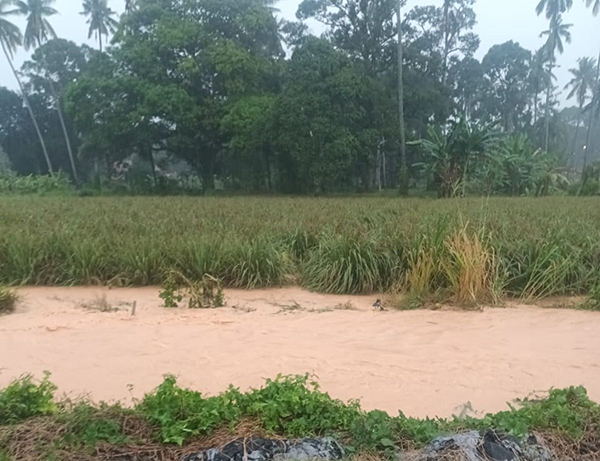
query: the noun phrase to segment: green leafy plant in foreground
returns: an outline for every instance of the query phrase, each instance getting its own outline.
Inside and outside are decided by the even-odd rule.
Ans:
[[[57,411],[57,407],[54,401],[54,393],[56,387],[49,379],[49,374],[45,374],[43,379],[37,384],[31,375],[27,375],[15,381],[4,389],[0,391],[0,424],[8,424],[15,423],[36,416],[45,416],[53,414]]]
[[[282,376],[267,381],[264,387],[243,393],[232,387],[217,396],[207,397],[198,392],[179,387],[175,377],[167,376],[162,384],[130,409],[102,404],[97,406],[84,402],[74,405],[53,403],[52,396],[55,388],[46,377],[37,385],[28,375],[0,391],[0,427],[25,422],[30,418],[44,416],[59,427],[55,440],[48,441],[51,447],[73,450],[90,450],[100,442],[116,445],[172,444],[181,446],[223,427],[233,428],[239,421],[248,420],[256,422],[257,429],[279,436],[294,438],[331,435],[342,441],[350,452],[362,450],[391,454],[401,447],[422,447],[437,436],[468,430],[499,430],[522,438],[534,431],[551,431],[565,441],[589,440],[600,444],[600,406],[589,399],[584,388],[578,387],[550,391],[546,398],[526,399],[505,411],[480,418],[464,417],[448,419],[419,419],[407,417],[401,413],[395,418],[382,411],[364,412],[357,401],[347,403],[334,399],[319,389],[318,384],[306,376]],[[0,452],[11,453],[10,436],[0,439]]]

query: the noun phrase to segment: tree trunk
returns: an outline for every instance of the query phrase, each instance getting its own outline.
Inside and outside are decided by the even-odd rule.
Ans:
[[[99,31],[98,35],[99,43],[99,50],[101,54],[103,50],[102,38],[102,35]]]
[[[382,175],[381,170],[382,162],[381,147],[383,142],[379,142],[377,148],[376,158],[375,177],[375,181],[379,192],[383,191],[382,190]]]
[[[271,166],[270,149],[268,148],[264,148],[263,151],[264,151],[265,161],[266,172],[267,182],[268,191],[272,191],[272,175]]]
[[[64,117],[62,111],[60,98],[56,92],[53,82],[51,78],[48,74],[48,67],[44,52],[42,54],[43,63],[46,69],[46,75],[49,85],[52,96],[54,99],[64,137],[66,144],[73,175],[74,182],[79,186],[79,180],[76,167],[73,153],[70,140],[67,129],[65,124]],[[38,47],[41,49],[42,45],[41,41],[38,36]]]
[[[577,152],[577,147],[579,139],[579,135],[580,127],[583,117],[583,102],[580,102],[579,109],[579,116],[578,116],[576,129],[574,137],[573,146],[572,153],[573,151],[573,157]],[[572,160],[576,161],[576,157]]]
[[[153,154],[153,149],[151,145],[148,150],[148,156],[152,171],[153,183],[154,187],[157,187],[158,183],[158,181],[156,173],[156,167]]]
[[[444,30],[443,35],[444,44],[443,59],[443,70],[442,83],[444,88],[446,87],[447,79],[448,62],[449,48],[450,45],[449,41],[450,37],[449,28],[449,12],[450,0],[444,0],[443,11]]]
[[[546,112],[545,116],[546,120],[545,133],[545,152],[548,153],[549,143],[550,119],[550,100],[552,84],[552,78],[550,78],[547,89],[546,100]],[[555,62],[551,61],[549,69],[549,73],[551,76],[554,67],[554,63]]]
[[[28,111],[35,129],[37,135],[40,142],[47,165],[49,173],[53,175],[54,173],[50,158],[48,153],[47,148],[37,121],[30,104],[29,99],[25,91],[18,75],[11,60],[7,50],[3,41],[0,40],[1,45],[7,60],[14,75],[17,81],[26,107]]]
[[[536,90],[534,98],[534,112],[533,125],[534,127],[537,123],[538,117],[538,100],[539,92],[536,88]]]
[[[590,114],[586,137],[586,143],[584,147],[584,160],[582,174],[582,179],[586,178],[585,177],[585,171],[587,167],[588,157],[588,152],[590,148],[591,140],[591,136],[593,129],[595,119],[594,115],[596,111],[596,108],[594,104],[594,98],[592,101],[590,108]],[[600,91],[600,53],[599,55],[597,64],[596,75],[596,80],[595,85],[596,91]],[[597,105],[600,99],[600,95],[598,93],[595,98]]]
[[[403,75],[403,54],[401,4],[401,0],[398,0],[397,6],[398,48],[398,99],[400,139],[400,144],[399,148],[400,154],[400,171],[399,190],[402,195],[407,195],[408,193],[409,183],[407,161],[406,150],[406,139],[404,115],[404,98]]]

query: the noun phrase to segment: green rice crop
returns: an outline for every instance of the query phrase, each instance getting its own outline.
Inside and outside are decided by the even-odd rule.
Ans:
[[[451,259],[448,242],[461,231],[482,240],[482,250],[494,255],[494,269],[506,294],[531,299],[562,294],[585,294],[600,283],[600,199],[559,197],[437,200],[382,197],[313,198],[257,197],[63,197],[16,196],[0,198],[0,284],[64,285],[103,284],[134,286],[160,284],[171,270],[176,270],[192,280],[199,280],[207,273],[231,287],[252,288],[297,283],[316,291],[335,293],[366,293],[389,290],[404,284],[420,253],[432,255],[435,263],[428,286],[433,290],[459,290],[443,269]]]

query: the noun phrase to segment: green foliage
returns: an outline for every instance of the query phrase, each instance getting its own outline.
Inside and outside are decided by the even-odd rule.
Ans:
[[[491,415],[487,415],[481,420],[467,418],[465,422],[467,426],[479,429],[483,429],[491,427],[522,438],[533,429],[542,430],[552,430],[575,439],[580,438],[589,429],[588,425],[593,425],[600,421],[600,406],[590,400],[585,389],[581,387],[571,387],[563,390],[555,389],[551,390],[547,398],[543,399],[527,399],[520,401],[517,408]],[[598,426],[591,430],[598,431]]]
[[[88,403],[83,402],[75,405],[67,411],[62,411],[58,416],[58,420],[65,425],[64,434],[60,444],[79,447],[93,448],[101,442],[105,442],[112,445],[126,444],[130,439],[124,434],[123,421],[128,417],[135,417],[135,412],[123,408],[119,405],[109,406],[103,403],[98,407],[92,406]]]
[[[588,299],[578,307],[583,310],[600,311],[600,284],[599,282],[591,291]]]
[[[407,417],[401,413],[395,418],[382,411],[363,412],[358,402],[345,403],[334,399],[320,390],[318,384],[306,376],[279,376],[273,380],[268,380],[263,387],[243,393],[232,387],[217,396],[205,397],[200,393],[179,387],[174,376],[167,376],[157,389],[148,394],[131,409],[125,409],[118,405],[105,405],[95,406],[84,402],[73,405],[51,405],[29,404],[30,410],[9,418],[0,419],[0,426],[21,422],[34,416],[48,416],[47,421],[59,425],[60,429],[51,439],[37,442],[37,449],[49,452],[57,448],[75,453],[91,452],[99,444],[141,446],[156,442],[155,435],[161,444],[183,445],[209,435],[219,428],[231,428],[243,420],[252,420],[261,429],[274,435],[291,438],[329,435],[337,437],[345,443],[349,452],[363,450],[392,455],[401,447],[408,445],[422,447],[438,436],[468,430],[498,430],[522,438],[534,431],[550,432],[569,442],[586,438],[597,441],[600,421],[600,406],[589,399],[584,388],[573,387],[562,390],[552,389],[546,398],[522,400],[507,410],[481,418],[457,417],[448,420],[435,418],[422,420]],[[31,387],[14,394],[13,385],[0,392],[1,399],[14,407],[22,400],[21,393],[32,394]],[[0,451],[10,458],[11,437],[10,429],[0,441]]]
[[[0,391],[0,425],[11,424],[15,424],[32,417],[50,415],[56,413],[57,409],[56,405],[53,400],[56,386],[49,381],[49,376],[47,373],[40,382],[36,383],[31,375],[27,375],[13,382],[4,389]]]
[[[200,393],[178,387],[174,376],[167,376],[164,381],[153,394],[146,395],[136,408],[150,422],[160,428],[161,440],[165,443],[175,443],[181,445],[192,437],[208,433],[223,424],[231,423],[238,420],[241,416],[241,411],[238,400],[242,395],[233,388],[217,397],[203,398]]]
[[[178,291],[203,280],[208,273],[226,287],[253,288],[297,284],[316,291],[332,293],[368,293],[402,290],[425,302],[429,295],[451,291],[452,284],[443,268],[456,267],[456,254],[449,253],[446,239],[467,227],[467,235],[480,235],[490,256],[485,286],[505,289],[505,294],[533,299],[555,295],[586,294],[599,283],[600,217],[597,198],[501,198],[439,201],[382,197],[310,199],[290,198],[198,198],[180,197],[158,198],[48,197],[44,198],[8,197],[0,202],[0,255],[0,285],[64,285],[101,283],[125,286],[164,285],[163,299],[169,306],[179,302]],[[174,281],[168,277],[172,272],[178,274]]]
[[[364,239],[347,236],[324,236],[317,248],[312,251],[303,265],[302,279],[304,284],[311,290],[330,293],[369,293],[387,290],[395,272],[394,257],[390,250],[379,246],[375,240]]]
[[[74,193],[74,189],[69,179],[65,175],[59,174],[51,176],[18,176],[14,175],[0,176],[0,195],[27,195],[31,194],[42,195],[67,195]]]
[[[7,288],[0,285],[0,315],[13,312],[15,308],[16,303],[18,299],[17,294]]]
[[[179,302],[183,301],[183,295],[180,291],[180,287],[176,279],[176,275],[171,272],[163,283],[161,290],[159,294],[159,298],[163,300],[164,307],[169,308],[177,308]]]
[[[496,132],[490,127],[471,122],[466,119],[462,119],[452,124],[445,135],[431,126],[428,131],[428,138],[412,144],[421,146],[425,156],[423,163],[419,164],[424,175],[433,187],[438,191],[438,196],[446,198],[460,196],[465,194],[467,183],[471,173],[475,168],[497,144],[499,139]]]

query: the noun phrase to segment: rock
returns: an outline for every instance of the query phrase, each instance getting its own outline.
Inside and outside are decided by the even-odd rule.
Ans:
[[[296,460],[300,461],[321,459],[330,461],[342,459],[344,455],[344,451],[340,444],[332,438],[312,439],[306,439],[299,441],[289,441],[273,440],[254,437],[247,439],[238,439],[220,448],[214,448],[201,452],[184,456],[180,461],[241,461]]]
[[[481,436],[479,432],[475,431],[438,438],[432,441],[428,447],[423,451],[422,458],[423,461],[433,461],[442,457],[449,452],[458,451],[462,452],[466,460],[471,461],[482,461],[478,449],[481,443]]]
[[[433,461],[445,459],[451,453],[456,455],[456,459],[463,459],[467,461],[552,461],[553,459],[550,453],[534,436],[529,436],[522,445],[516,437],[489,430],[483,434],[476,431],[436,438],[418,457],[419,461]]]

